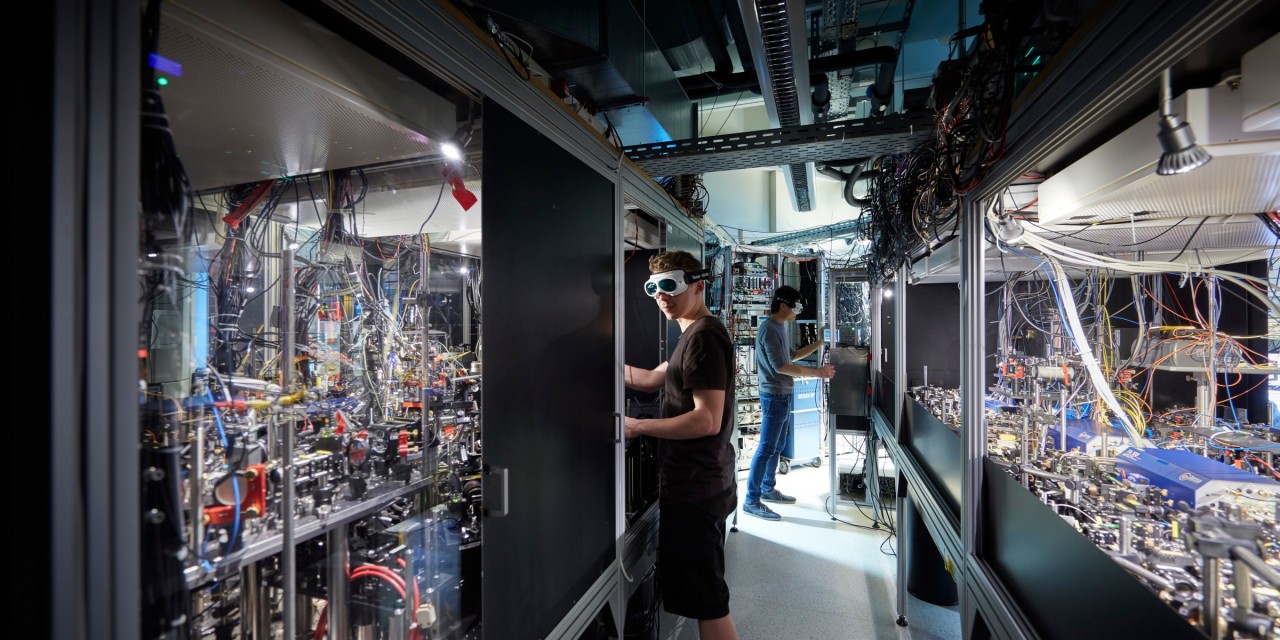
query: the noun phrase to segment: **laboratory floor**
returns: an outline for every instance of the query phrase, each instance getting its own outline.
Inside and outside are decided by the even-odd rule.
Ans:
[[[938,607],[909,596],[907,628],[896,626],[896,593],[897,560],[887,552],[897,551],[897,537],[887,539],[886,532],[862,529],[832,520],[823,507],[830,493],[828,461],[824,458],[821,468],[797,467],[778,477],[778,490],[798,498],[795,505],[769,504],[783,519],[769,522],[739,511],[738,531],[729,533],[726,549],[727,579],[731,596],[730,607],[740,638],[747,640],[784,638],[790,640],[846,640],[949,639],[961,637],[958,607]],[[663,612],[659,637],[664,640],[697,640],[697,622]],[[837,517],[850,523],[870,526],[871,522],[852,503],[842,500],[836,512]],[[739,499],[745,495],[747,472],[739,473]]]

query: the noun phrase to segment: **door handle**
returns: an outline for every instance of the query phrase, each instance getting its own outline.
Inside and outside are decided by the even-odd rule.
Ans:
[[[485,517],[504,517],[508,515],[509,511],[509,478],[508,469],[503,467],[497,467],[486,464],[484,466],[484,472],[486,476],[498,476],[498,481],[500,485],[499,490],[500,508],[496,509],[492,509],[486,506],[483,510]],[[485,491],[487,497],[493,493],[489,491]],[[489,502],[486,498],[485,503]]]

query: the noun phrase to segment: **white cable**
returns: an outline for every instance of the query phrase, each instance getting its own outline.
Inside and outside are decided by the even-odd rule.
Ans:
[[[1070,331],[1071,337],[1076,346],[1079,355],[1097,391],[1112,412],[1121,422],[1136,448],[1145,448],[1142,437],[1115,397],[1090,345],[1085,338],[1086,334],[1081,324],[1074,298],[1070,293],[1071,287],[1059,261],[1051,256],[1046,258],[1053,269],[1060,291],[1067,293],[1059,297]],[[1107,425],[1097,425],[1101,429],[1105,429]]]
[[[1235,284],[1263,303],[1270,313],[1280,315],[1280,305],[1267,294],[1273,286],[1268,279],[1215,269],[1218,265],[1238,262],[1265,253],[1265,249],[1252,250],[1214,260],[1200,261],[1196,264],[1167,261],[1149,261],[1135,262],[1093,253],[1063,245],[1041,237],[1023,228],[1020,222],[1010,219],[1002,221],[995,212],[988,212],[987,216],[993,230],[1005,244],[1024,244],[1061,261],[1080,266],[1111,270],[1119,273],[1136,274],[1159,274],[1172,273],[1185,275],[1216,276],[1225,281]]]

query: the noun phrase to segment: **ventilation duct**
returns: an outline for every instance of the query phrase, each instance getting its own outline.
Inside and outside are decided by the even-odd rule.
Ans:
[[[804,3],[781,0],[740,0],[739,4],[752,52],[756,76],[762,79],[761,90],[771,125],[775,128],[813,124],[813,114],[806,104],[802,109],[801,96],[808,104],[810,92],[805,26]],[[793,208],[799,211],[813,211],[815,171],[813,163],[796,163],[781,166]]]
[[[630,0],[560,0],[556,2],[529,2],[525,0],[476,0],[475,5],[491,12],[499,27],[529,42],[539,65],[572,88],[573,95],[605,113],[624,144],[629,145],[688,138],[692,135],[689,101],[672,69],[672,64],[684,64],[679,60],[668,60],[668,56],[701,55],[699,46],[684,52],[664,52],[652,35],[646,22],[660,19],[651,6],[642,15]],[[706,51],[714,47],[708,41]]]

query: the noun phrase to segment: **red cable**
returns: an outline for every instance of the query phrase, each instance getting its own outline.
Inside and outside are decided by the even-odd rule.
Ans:
[[[412,581],[414,592],[414,615],[416,620],[417,611],[420,607],[420,597],[418,584],[416,578],[410,576],[408,579]],[[399,566],[407,569],[406,561],[402,558],[397,558],[397,562]]]
[[[260,183],[251,194],[249,198],[238,208],[223,218],[223,221],[233,228],[237,227],[242,220],[257,207],[270,190],[276,181],[272,179]]]
[[[375,577],[383,579],[395,589],[403,601],[405,598],[405,593],[403,584],[398,584],[390,579],[387,575],[375,572],[364,572],[357,570],[351,576],[352,580],[363,577]]]
[[[316,629],[313,635],[313,640],[321,640],[325,634],[327,626],[327,618],[328,604],[327,601],[320,615]]]
[[[393,582],[403,589],[405,582],[401,576],[389,568],[378,565],[362,565],[353,570],[352,577],[369,573],[374,573],[386,578]]]
[[[1178,298],[1175,290],[1169,280],[1167,273],[1164,277],[1166,286],[1170,291],[1173,296],[1174,300],[1177,304],[1179,309],[1183,314],[1180,316],[1191,321],[1185,314],[1185,309]]]

